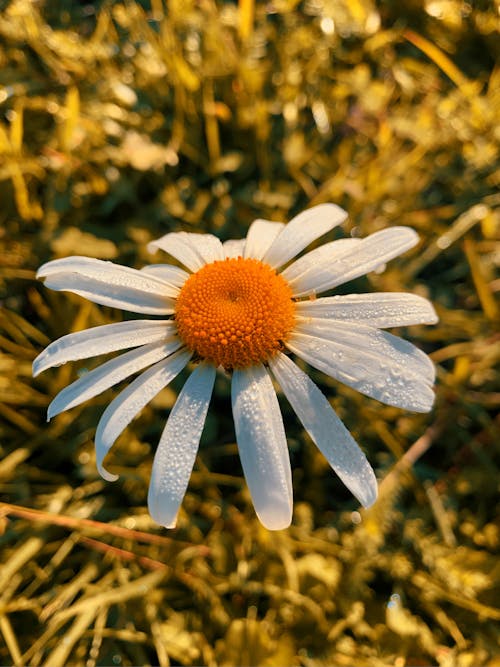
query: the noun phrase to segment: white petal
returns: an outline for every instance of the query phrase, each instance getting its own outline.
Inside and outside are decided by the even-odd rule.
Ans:
[[[172,381],[186,365],[192,354],[183,348],[167,358],[157,363],[139,376],[111,402],[104,412],[98,424],[95,437],[96,463],[99,473],[108,481],[115,481],[119,476],[110,474],[103,466],[103,461],[106,455],[116,440],[126,427],[150,400]]]
[[[165,297],[175,296],[165,281],[155,276],[145,276],[144,272],[108,261],[81,256],[73,256],[47,262],[38,269],[36,278],[47,278],[64,273],[74,274],[118,287],[123,287],[146,292],[159,294]]]
[[[232,405],[237,441],[242,465],[257,515],[264,526],[271,530],[283,529],[290,525],[293,505],[291,472],[284,427],[277,398],[269,375],[262,365],[256,365],[243,370],[235,370],[232,379]]]
[[[286,342],[286,346],[293,352],[316,368],[360,392],[387,404],[419,412],[427,412],[431,409],[434,399],[434,394],[426,378],[402,367],[392,359],[365,349],[358,349],[355,344],[351,347],[328,340],[299,333],[293,333]]]
[[[167,342],[153,343],[130,351],[106,362],[87,373],[58,393],[49,406],[47,416],[48,420],[62,412],[78,405],[102,392],[133,374],[157,362],[176,351],[183,344],[178,338]]]
[[[294,330],[296,332],[329,340],[339,345],[374,356],[393,364],[404,372],[411,372],[421,377],[431,385],[435,379],[435,366],[427,355],[410,342],[384,331],[363,324],[321,319],[309,318],[305,320],[297,320]]]
[[[296,260],[281,272],[282,277],[290,284],[295,284],[301,276],[315,266],[327,263],[330,265],[337,259],[350,250],[356,247],[361,241],[361,239],[355,238],[343,238],[322,245]]]
[[[304,301],[296,304],[296,311],[299,316],[321,318],[357,322],[375,327],[385,328],[421,324],[435,324],[438,320],[437,316],[431,303],[424,298],[414,294],[396,293],[370,293],[366,294],[341,295],[319,298],[313,301]]]
[[[191,271],[196,272],[206,264],[219,260],[223,260],[225,256],[223,251],[222,244],[218,238],[210,234],[202,234],[183,232],[173,232],[165,235],[159,239],[148,243],[148,250],[153,253],[158,247],[174,257]]]
[[[62,365],[67,362],[91,357],[119,350],[138,346],[163,340],[175,334],[176,330],[174,322],[169,320],[133,320],[100,326],[63,336],[50,344],[37,356],[33,363],[33,377],[49,368]]]
[[[226,258],[234,258],[243,257],[245,248],[246,240],[244,239],[239,239],[235,240],[228,240],[223,243],[223,248]]]
[[[37,272],[37,278],[45,278],[45,286],[57,291],[71,291],[102,305],[120,308],[134,312],[160,315],[172,313],[176,293],[169,284],[155,276],[147,275],[143,272],[106,261],[77,256],[55,260],[44,264]]]
[[[179,267],[167,264],[151,264],[142,268],[141,271],[160,278],[171,285],[175,289],[178,291],[184,284],[190,274]]]
[[[171,412],[157,448],[154,460],[148,496],[148,509],[154,521],[168,528],[173,528],[176,523],[176,517],[187,487],[196,456],[214,384],[216,369],[213,365],[202,363],[195,369],[186,382]]]
[[[278,235],[285,227],[284,223],[268,221],[263,219],[257,219],[251,224],[247,234],[245,252],[244,258],[262,259]]]
[[[389,260],[401,254],[418,243],[418,236],[413,229],[406,227],[392,227],[375,233],[361,240],[339,256],[334,257],[333,261],[326,257],[320,262],[310,253],[301,259],[302,274],[299,278],[288,280],[295,296],[303,296],[315,292],[325,291],[373,271]]]
[[[312,242],[346,220],[347,214],[343,209],[333,204],[321,204],[302,212],[291,220],[279,234],[265,254],[262,260],[273,268],[278,268],[294,257]]]
[[[377,498],[377,482],[372,468],[363,452],[336,414],[323,394],[307,375],[286,356],[281,354],[269,361],[270,367],[277,379],[285,395],[308,433],[343,482],[365,508],[371,506]]]

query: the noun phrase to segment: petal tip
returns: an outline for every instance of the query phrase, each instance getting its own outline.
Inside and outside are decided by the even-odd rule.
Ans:
[[[55,398],[49,405],[47,411],[47,422],[49,422],[53,417],[57,416],[60,412],[54,405]]]
[[[323,205],[329,208],[331,212],[331,213],[335,215],[337,219],[341,219],[342,223],[343,222],[348,218],[348,212],[338,205],[334,203],[327,203]]]
[[[287,529],[291,525],[292,517],[291,506],[287,511],[281,514],[272,514],[270,513],[265,515],[261,512],[257,512],[258,517],[263,526],[269,530],[274,531]]]
[[[151,518],[158,524],[162,526],[167,529],[174,529],[177,524],[178,513],[177,512],[173,518],[170,513],[162,511],[162,508],[156,506],[157,504],[152,498],[148,498],[148,507]]]
[[[362,498],[360,498],[360,502],[365,509],[368,509],[374,505],[378,497],[378,486],[376,481],[374,478],[374,485],[368,489],[366,495]]]
[[[37,270],[35,276],[36,279],[40,279],[46,276],[47,270],[52,262],[50,261],[42,264]]]
[[[32,366],[32,377],[34,378],[36,377],[42,372],[40,360],[40,355],[33,361]]]
[[[271,531],[275,531],[287,529],[291,524],[291,520],[289,520],[281,522],[266,522],[264,521],[260,518],[261,523],[263,524],[265,528]]]
[[[414,412],[421,413],[426,413],[430,412],[433,408],[435,401],[436,396],[431,385],[427,385],[425,395],[421,395],[421,402],[416,406],[412,408]]]
[[[413,247],[418,244],[418,243],[420,239],[419,234],[413,228],[409,227],[403,227],[404,231],[405,230],[408,237],[408,241],[410,245],[407,247],[409,248]]]
[[[429,302],[429,316],[426,322],[425,323],[427,324],[434,325],[438,323],[439,321],[439,317],[436,312],[433,305]]]
[[[41,279],[47,276],[51,271],[51,267],[54,263],[60,261],[58,260],[50,260],[50,261],[43,263],[37,270],[35,275],[36,279]],[[67,257],[69,258],[64,258],[67,259],[72,259],[72,257]]]
[[[162,502],[161,494],[157,492],[156,485],[154,479],[154,466],[153,468],[152,479],[151,479],[148,492],[147,504],[149,513],[154,522],[167,529],[171,529],[176,527],[179,507],[177,505],[174,509],[171,503],[166,502]]]
[[[102,478],[109,482],[113,482],[118,480],[119,479],[119,475],[118,475],[111,473],[104,468],[101,463],[97,463],[96,466],[99,473]]]

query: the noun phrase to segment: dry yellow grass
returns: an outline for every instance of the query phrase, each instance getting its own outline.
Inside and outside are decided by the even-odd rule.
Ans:
[[[500,89],[498,0],[473,4],[452,0],[402,3],[342,0],[251,2],[143,1],[79,3],[15,0],[0,5],[0,489],[0,664],[36,666],[165,665],[442,666],[499,665],[498,479],[499,475],[499,323]],[[71,296],[51,293],[33,280],[36,268],[46,259],[81,253],[139,267],[148,261],[146,242],[170,230],[205,230],[226,238],[242,237],[254,217],[285,219],[308,205],[332,200],[350,211],[348,231],[363,235],[393,224],[408,224],[420,232],[421,245],[381,273],[358,283],[365,290],[410,290],[433,299],[441,321],[436,327],[415,327],[404,333],[430,354],[438,367],[437,403],[432,415],[418,416],[378,404],[320,376],[316,378],[373,462],[381,481],[380,501],[362,514],[303,432],[288,406],[283,406],[294,469],[295,515],[291,529],[272,535],[258,524],[240,471],[229,408],[228,382],[220,376],[196,465],[175,532],[160,530],[148,517],[145,504],[152,454],[177,387],[165,391],[128,430],[109,457],[122,479],[112,486],[98,478],[92,442],[96,422],[112,391],[45,424],[45,410],[52,397],[78,372],[78,363],[31,379],[31,361],[47,342],[63,334],[116,319],[119,314]]]

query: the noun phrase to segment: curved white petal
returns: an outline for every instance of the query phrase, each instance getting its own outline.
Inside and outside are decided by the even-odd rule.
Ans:
[[[375,356],[398,368],[402,373],[410,372],[421,377],[431,385],[435,379],[435,366],[427,355],[410,342],[384,331],[359,323],[345,322],[312,318],[305,320],[297,320],[294,328],[294,332],[329,340],[336,344],[370,355]]]
[[[375,327],[383,328],[403,326],[418,324],[435,324],[438,319],[432,304],[426,299],[417,295],[401,293],[370,293],[366,294],[339,295],[330,297],[324,297],[311,301],[296,302],[296,311],[299,316],[358,322]]]
[[[154,460],[148,495],[148,509],[154,521],[168,528],[173,528],[176,523],[176,517],[187,487],[196,456],[212,393],[217,368],[210,364],[202,363],[195,369],[186,382],[171,412],[157,448]]]
[[[165,297],[175,296],[165,281],[157,277],[144,275],[142,271],[103,260],[82,256],[72,256],[47,262],[37,270],[36,278],[46,278],[63,273],[69,273],[88,278],[111,285],[160,294]]]
[[[280,409],[270,376],[262,365],[256,365],[243,370],[234,370],[231,391],[234,423],[241,462],[256,512],[263,525],[272,530],[284,529],[290,525],[292,514],[292,487],[291,472],[286,440]]]
[[[306,374],[292,361],[281,354],[270,360],[269,365],[289,402],[308,433],[343,482],[364,507],[370,507],[377,499],[377,483],[374,472],[365,455],[342,422],[335,413],[324,395]]]
[[[121,285],[115,285],[107,280],[104,275],[100,278],[91,278],[73,273],[55,273],[45,279],[45,286],[58,292],[72,292],[102,306],[108,306],[146,315],[171,315],[174,311],[174,301],[172,296],[165,296],[162,292],[168,291],[169,295],[173,293],[172,288],[164,283],[160,286],[143,283],[144,289],[139,288],[140,281],[135,281],[136,287]],[[142,273],[144,279],[149,278]]]
[[[174,257],[191,271],[196,272],[206,264],[225,258],[221,241],[213,235],[209,234],[201,234],[185,232],[172,232],[148,244],[148,251],[153,252],[159,248]]]
[[[314,266],[325,264],[331,265],[340,257],[357,246],[361,241],[361,239],[355,238],[343,238],[322,245],[296,260],[281,272],[282,277],[293,286],[302,276]]]
[[[152,343],[130,351],[106,362],[87,373],[58,393],[48,407],[47,419],[49,420],[56,415],[94,397],[133,374],[161,360],[176,351],[183,344],[178,338],[168,342]]]
[[[244,255],[246,240],[244,239],[239,239],[235,240],[228,240],[223,243],[223,247],[224,253],[226,258],[230,259],[232,258],[236,259],[239,257],[243,257]]]
[[[261,260],[278,235],[285,227],[284,223],[268,221],[263,219],[258,219],[253,221],[249,228],[246,239],[245,253],[244,258],[251,258]]]
[[[59,366],[67,362],[91,357],[119,350],[138,346],[163,340],[175,334],[176,330],[174,322],[169,320],[133,320],[100,326],[63,336],[50,344],[37,356],[33,363],[33,377],[52,367]]]
[[[190,274],[179,267],[167,264],[150,264],[142,268],[141,271],[160,278],[171,285],[178,295],[178,292],[183,286]]]
[[[287,279],[295,296],[304,296],[314,292],[320,292],[330,289],[373,271],[389,260],[401,254],[418,243],[418,236],[413,229],[406,227],[391,227],[375,233],[361,240],[339,256],[334,257],[333,261],[326,257],[319,263],[312,252],[300,259],[302,274],[297,278]]]
[[[411,371],[401,367],[399,363],[369,350],[363,349],[300,333],[293,333],[285,343],[288,348],[312,366],[337,379],[360,392],[387,404],[418,412],[428,412],[432,407],[434,395],[427,379]]]
[[[335,204],[326,203],[306,210],[294,217],[277,236],[261,260],[274,268],[278,268],[294,257],[312,242],[346,220],[348,214]]]
[[[106,455],[120,434],[150,400],[172,381],[187,364],[192,354],[183,348],[165,359],[157,363],[139,376],[111,402],[104,412],[98,424],[95,438],[96,464],[99,472],[103,478],[109,481],[115,481],[119,477],[109,473],[103,466],[103,461]]]

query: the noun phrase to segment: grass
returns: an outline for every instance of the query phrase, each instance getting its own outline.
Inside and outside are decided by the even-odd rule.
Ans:
[[[0,443],[0,663],[7,665],[278,665],[439,665],[443,667],[498,664],[499,579],[498,552],[499,403],[499,151],[500,91],[498,2],[311,2],[239,3],[175,1],[78,3],[13,1],[3,3],[0,14]],[[35,269],[47,259],[80,253],[139,267],[148,262],[146,242],[170,230],[209,231],[224,239],[242,237],[255,217],[286,220],[306,206],[334,200],[351,213],[345,232],[363,235],[394,224],[408,224],[418,231],[422,243],[379,274],[356,282],[351,290],[410,291],[432,298],[440,317],[439,325],[399,331],[431,355],[438,368],[436,408],[430,415],[415,415],[379,404],[317,374],[315,378],[366,452],[381,481],[379,503],[362,513],[305,435],[287,404],[282,403],[294,473],[295,512],[292,528],[272,535],[257,522],[241,472],[230,413],[228,381],[219,377],[195,469],[175,531],[160,530],[147,515],[146,496],[153,451],[179,385],[175,384],[145,409],[110,453],[110,467],[122,475],[116,484],[105,483],[96,473],[92,440],[99,415],[116,389],[45,423],[47,403],[82,369],[73,363],[31,379],[31,361],[48,342],[68,332],[116,320],[120,314],[67,294],[52,293],[34,280]]]

